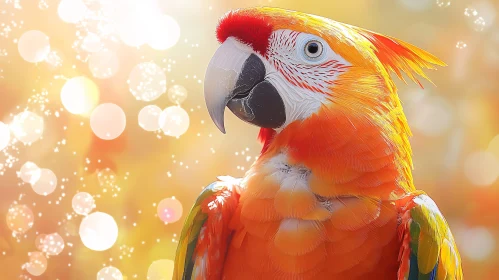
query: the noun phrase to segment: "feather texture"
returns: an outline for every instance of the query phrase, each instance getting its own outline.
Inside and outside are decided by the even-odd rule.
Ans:
[[[288,158],[278,155],[271,157],[266,152],[252,167],[247,174],[248,179],[242,181],[242,192],[239,206],[230,227],[234,230],[234,236],[225,262],[224,279],[244,279],[249,274],[255,279],[328,279],[332,277],[339,279],[353,279],[357,277],[370,277],[375,272],[389,278],[395,278],[397,269],[397,253],[400,245],[396,233],[398,213],[394,203],[366,196],[314,197],[313,203],[309,203],[310,195],[314,196],[310,189],[302,185],[310,174],[301,167],[283,163],[288,162]],[[262,185],[272,189],[278,188],[278,192],[268,192],[266,198],[260,197]]]
[[[448,279],[457,280],[463,279],[461,267],[461,260],[452,235],[445,220],[435,204],[427,195],[420,191],[416,193],[407,195],[398,202],[403,212],[402,217],[402,224],[400,228],[401,236],[403,236],[403,243],[399,254],[401,265],[398,274],[398,280],[444,280]]]
[[[268,7],[258,7],[235,10],[229,13],[220,22],[219,34],[226,34],[219,37],[221,43],[228,35],[233,36],[250,45],[256,44],[260,45],[262,41],[268,42],[266,35],[262,36],[261,26],[269,27],[273,31],[284,29],[316,35],[325,40],[334,51],[351,65],[331,84],[326,92],[330,103],[325,105],[318,113],[306,119],[306,123],[295,122],[278,134],[290,134],[277,136],[271,129],[262,129],[259,137],[264,143],[263,153],[272,148],[271,139],[282,139],[276,147],[290,146],[295,148],[297,161],[301,160],[305,157],[314,159],[314,173],[336,175],[342,179],[344,174],[355,176],[355,168],[374,169],[395,161],[397,172],[402,176],[398,180],[398,192],[402,193],[414,190],[411,171],[412,166],[411,149],[408,138],[411,134],[396,91],[395,85],[389,74],[393,72],[401,79],[403,72],[420,85],[417,76],[428,79],[423,70],[445,65],[442,61],[429,53],[403,41],[371,31],[322,17],[294,11]],[[335,167],[349,166],[340,161],[337,165],[330,158],[345,158],[350,164],[362,163],[344,172],[330,172]],[[357,155],[332,153],[332,150],[347,143],[351,148],[342,150],[357,153]],[[378,155],[370,161],[371,151],[388,152],[384,155]],[[269,55],[266,47],[263,56]],[[341,138],[333,137],[337,134],[342,134]],[[319,156],[311,155],[315,151]],[[290,137],[295,138],[292,144]],[[358,140],[356,144],[351,139]],[[254,25],[248,24],[257,21]]]
[[[226,252],[232,233],[229,229],[229,224],[239,200],[239,191],[233,180],[226,180],[213,183],[204,189],[196,201],[189,214],[186,220],[180,237],[175,259],[174,275],[173,280],[217,280],[221,279]]]
[[[359,30],[373,45],[373,50],[380,61],[387,71],[393,72],[402,80],[404,80],[402,73],[408,75],[410,79],[422,87],[422,85],[416,77],[415,75],[419,75],[425,79],[430,80],[423,71],[423,69],[436,69],[434,65],[442,66],[446,66],[446,64],[433,55],[410,44],[397,39],[370,31],[364,30]]]
[[[203,191],[188,217],[180,240],[174,280],[187,279],[341,279],[462,280],[459,255],[447,224],[433,202],[422,192],[416,191],[412,179],[412,151],[408,139],[411,134],[390,73],[403,79],[403,73],[420,85],[417,75],[427,79],[423,70],[445,65],[438,58],[416,47],[397,39],[314,15],[274,8],[248,8],[230,12],[221,20],[216,34],[221,43],[231,36],[248,45],[284,77],[281,82],[319,95],[317,110],[298,121],[288,123],[277,131],[267,128],[261,129],[259,139],[264,143],[261,155],[240,182],[241,194],[228,182],[217,183]],[[269,63],[281,45],[272,41],[278,32],[285,42],[306,33],[321,37],[339,57],[341,71],[330,73],[323,69],[311,81],[299,76],[314,73],[308,65],[287,66],[283,58],[276,64]],[[337,62],[329,61],[329,67]]]

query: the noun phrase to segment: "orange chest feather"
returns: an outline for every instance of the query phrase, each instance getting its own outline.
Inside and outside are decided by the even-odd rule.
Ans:
[[[281,154],[260,163],[257,163],[242,181],[243,191],[238,208],[230,226],[236,231],[229,248],[224,270],[224,279],[356,279],[356,277],[384,277],[366,279],[394,279],[398,266],[397,260],[400,244],[396,234],[398,213],[394,205],[387,201],[383,201],[373,196],[319,195],[314,188],[311,171],[305,167],[288,164],[287,155]]]
[[[278,134],[260,133],[260,137],[264,139],[264,150],[262,162],[283,152],[288,155],[287,160],[290,165],[302,165],[313,172],[309,176],[308,184],[314,193],[327,197],[345,195],[356,195],[375,196],[387,199],[393,192],[413,188],[410,170],[411,163],[409,143],[405,134],[397,129],[390,130],[391,125],[385,125],[389,128],[383,128],[381,124],[375,122],[338,113],[329,113],[326,118],[323,111],[303,121],[292,123]]]

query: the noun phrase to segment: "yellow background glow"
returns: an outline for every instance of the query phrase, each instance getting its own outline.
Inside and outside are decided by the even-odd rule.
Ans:
[[[350,0],[350,1],[302,1],[302,0],[0,0],[0,121],[10,125],[15,115],[27,109],[44,118],[43,136],[29,146],[19,142],[11,132],[9,146],[0,151],[0,279],[28,279],[32,273],[44,273],[34,279],[95,279],[100,270],[111,265],[122,273],[124,279],[147,279],[149,267],[153,264],[151,275],[172,275],[155,267],[164,264],[165,269],[170,269],[185,216],[202,188],[223,175],[242,176],[259,153],[261,146],[256,140],[258,129],[226,113],[226,136],[219,132],[210,119],[204,103],[203,83],[206,67],[218,44],[214,33],[218,20],[225,12],[238,7],[270,5],[324,16],[408,41],[436,55],[450,66],[427,72],[436,86],[424,82],[425,90],[398,82],[399,92],[414,135],[413,138],[415,185],[433,197],[451,226],[463,258],[465,279],[496,279],[499,274],[499,3],[496,0]],[[94,196],[95,206],[91,213],[102,212],[111,215],[119,226],[116,243],[108,251],[91,251],[80,241],[79,225],[84,216],[74,213],[71,199],[80,191]],[[179,106],[190,116],[187,132],[178,138],[140,128],[138,116],[141,109],[150,104],[162,109],[177,105],[169,98],[168,90],[174,85],[182,86],[187,92],[187,98]],[[127,82],[136,64],[154,62],[166,75],[166,89],[160,97],[150,102],[135,99]],[[116,139],[107,142],[93,135],[88,114],[97,104],[112,103],[121,107],[126,115],[126,130]],[[46,196],[37,195],[16,173],[28,160],[43,168],[51,169],[57,177],[57,190]],[[34,63],[22,59],[17,44],[24,32],[38,29],[49,37],[50,53],[42,46],[46,61]],[[46,271],[44,254],[32,253],[31,258],[40,262],[22,267],[30,261],[29,252],[40,251],[35,241],[38,235],[58,233],[66,244],[59,255],[48,257]],[[118,64],[112,63],[112,75],[94,78],[88,64],[92,53],[108,50],[116,54]],[[61,101],[61,91],[69,79],[84,76],[92,80],[99,93],[94,88],[79,101],[69,98]],[[174,197],[184,208],[179,221],[166,224],[158,217],[158,206],[163,199]],[[30,218],[8,217],[9,209],[25,209],[16,205],[25,205],[31,209],[34,223],[29,229]],[[8,221],[28,230],[14,235]],[[109,21],[89,17],[88,12],[100,11]],[[164,81],[152,80],[150,88],[164,90]],[[179,32],[171,21],[161,20],[161,15],[168,15],[178,23]],[[134,83],[133,88],[141,92],[145,89]]]

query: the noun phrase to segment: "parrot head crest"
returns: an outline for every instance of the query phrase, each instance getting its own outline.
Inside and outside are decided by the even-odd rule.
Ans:
[[[412,80],[422,86],[416,76],[428,79],[422,69],[435,69],[436,65],[446,65],[429,53],[403,41],[374,32],[314,15],[276,8],[258,7],[229,11],[220,21],[216,30],[217,38],[221,45],[209,63],[205,79],[205,98],[210,115],[219,129],[225,133],[224,112],[226,106],[242,120],[262,128],[260,136],[266,150],[271,139],[285,130],[302,129],[291,133],[304,133],[304,130],[334,128],[338,119],[346,116],[349,120],[362,119],[379,127],[381,136],[388,138],[401,134],[404,139],[410,132],[391,76],[392,72],[402,79],[404,73]],[[312,122],[311,117],[321,121]],[[297,125],[306,123],[314,125]],[[407,141],[401,139],[405,146]]]
[[[229,37],[235,37],[242,42],[252,47],[257,52],[264,56],[267,51],[269,43],[269,39],[272,33],[272,27],[268,21],[264,17],[256,15],[249,15],[232,11],[226,14],[217,26],[216,35],[219,42],[222,43]]]

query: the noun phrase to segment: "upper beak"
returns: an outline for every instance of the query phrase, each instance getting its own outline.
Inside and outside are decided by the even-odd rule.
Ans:
[[[228,106],[234,114],[244,121],[263,127],[276,128],[283,124],[285,120],[284,104],[280,96],[277,91],[271,83],[265,80],[266,69],[261,59],[248,48],[230,37],[218,48],[208,66],[205,78],[205,84],[204,89],[205,95],[205,99],[210,116],[221,132],[225,133],[224,120],[224,115],[225,107]]]

